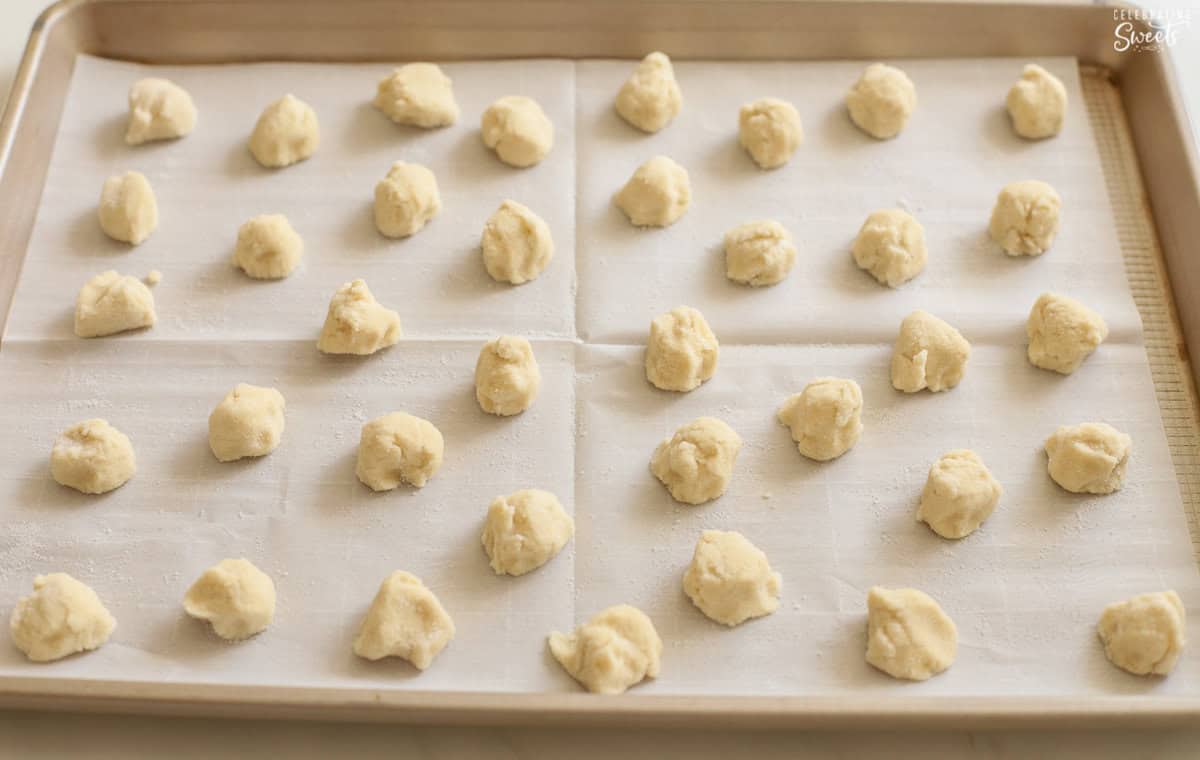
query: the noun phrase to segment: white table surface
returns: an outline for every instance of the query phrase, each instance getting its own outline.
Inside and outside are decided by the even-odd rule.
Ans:
[[[602,758],[686,758],[690,760],[749,755],[765,760],[777,758],[850,758],[880,756],[895,758],[1036,758],[1194,758],[1200,750],[1200,729],[1144,732],[1070,731],[1003,733],[869,733],[869,725],[853,733],[754,733],[641,730],[427,727],[157,718],[0,711],[0,758],[86,756],[105,758],[172,756],[176,759],[268,756],[294,758],[344,756],[365,759],[377,757],[460,758],[539,758],[543,757]],[[47,0],[0,0],[0,101],[5,100],[30,27]],[[1191,9],[1194,20],[1172,51],[1190,114],[1200,111],[1200,2],[1148,0],[1144,7]],[[1192,131],[1200,138],[1195,117]]]

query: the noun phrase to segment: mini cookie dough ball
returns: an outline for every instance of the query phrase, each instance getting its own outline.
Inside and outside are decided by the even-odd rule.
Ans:
[[[695,389],[714,375],[718,364],[719,343],[702,314],[692,307],[680,306],[655,318],[651,323],[645,359],[646,377],[653,385],[663,390],[685,392]]]
[[[817,379],[807,385],[801,392],[790,397],[778,411],[778,420],[789,428],[801,454],[816,461],[827,461],[841,456],[854,446],[860,438],[863,427],[861,420],[863,401],[860,386],[854,380],[826,377]]]
[[[1108,337],[1108,327],[1100,315],[1073,298],[1054,293],[1043,293],[1035,303],[1027,320],[1028,358],[1035,366],[1065,374],[1073,373],[1082,363]]]
[[[923,226],[911,215],[900,209],[877,210],[869,215],[860,229],[853,244],[852,255],[858,267],[868,272],[880,283],[894,288],[912,279],[924,269],[927,259],[927,251]]]
[[[373,105],[396,123],[428,129],[452,125],[458,120],[459,108],[453,94],[452,80],[435,64],[419,62],[405,65],[394,70],[379,82]]]
[[[86,494],[102,494],[120,487],[134,475],[136,470],[136,458],[129,438],[105,420],[97,418],[78,423],[61,432],[53,445],[50,458],[51,475],[55,481]]]
[[[298,265],[303,254],[303,240],[291,226],[284,214],[267,214],[253,217],[239,227],[234,256],[234,264],[253,279],[279,279],[287,277]]]
[[[710,417],[701,417],[679,428],[672,437],[664,439],[654,451],[650,464],[651,471],[666,487],[674,499],[681,502],[696,505],[715,499],[722,495],[728,486],[742,443],[740,436],[723,421]]]
[[[758,166],[763,169],[774,169],[786,164],[802,142],[803,132],[800,117],[795,107],[789,102],[776,98],[762,98],[742,106],[739,112],[739,144],[747,151]]]
[[[98,216],[102,230],[112,239],[137,245],[147,239],[157,226],[158,216],[156,199],[152,188],[145,176],[138,172],[130,171],[120,175],[114,175],[105,180],[98,207]]]
[[[10,620],[10,635],[15,646],[33,662],[50,662],[76,653],[97,649],[107,641],[116,626],[116,621],[103,605],[94,590],[66,573],[59,572],[35,577],[33,584],[34,592],[20,599],[13,611]]]
[[[1031,256],[1040,255],[1051,247],[1059,227],[1061,200],[1056,191],[1046,182],[1032,180],[1010,183],[1001,190],[993,209],[989,225],[989,233],[992,240],[1000,245],[1009,256]]]
[[[196,109],[191,97],[183,88],[168,80],[159,78],[146,78],[135,82],[128,94],[129,116],[125,138],[126,144],[135,145],[150,141],[178,138],[186,135],[192,131],[196,120]]]
[[[183,603],[186,613],[192,617],[210,622],[214,631],[223,638],[232,641],[243,640],[264,631],[272,621],[276,605],[276,590],[271,578],[246,559],[224,559],[204,572],[186,592]]]
[[[1116,666],[1135,675],[1167,675],[1175,666],[1186,644],[1186,614],[1181,600],[1174,590],[1137,595],[1126,600],[1107,605],[1096,628],[1106,656]]]
[[[400,238],[415,234],[440,211],[440,196],[435,176],[429,169],[421,165],[399,161],[394,163],[385,177],[375,185],[374,216],[376,226],[380,233],[389,238]]]
[[[957,648],[957,630],[954,623],[933,599],[921,591],[909,588],[889,589],[876,586],[868,591],[868,644],[866,658],[868,663],[895,678],[916,681],[923,681],[949,668],[954,662]]]
[[[482,233],[481,246],[485,268],[490,276],[497,281],[519,285],[535,279],[544,271],[554,254],[554,243],[548,226],[541,218],[524,205],[512,200],[505,200],[486,222]]]
[[[353,644],[353,650],[356,655],[372,661],[391,656],[404,659],[420,670],[425,670],[452,639],[456,633],[453,621],[432,591],[418,577],[403,571],[395,571],[383,581],[361,625]]]
[[[1006,99],[1006,107],[1015,131],[1022,137],[1029,139],[1042,139],[1057,135],[1062,128],[1067,104],[1066,90],[1062,82],[1043,68],[1035,64],[1027,64],[1023,69],[1021,77],[1008,92]]]
[[[866,133],[878,139],[887,139],[895,136],[902,130],[917,104],[916,90],[912,82],[904,72],[897,68],[880,63],[875,63],[868,66],[860,78],[846,94],[846,103],[852,121]]]
[[[915,310],[903,320],[895,346],[891,364],[891,380],[895,388],[907,393],[914,393],[924,389],[939,392],[955,387],[962,380],[970,353],[970,345],[958,331],[947,323],[923,310]]]
[[[153,326],[156,321],[155,306],[153,296],[147,286],[135,277],[109,270],[93,277],[80,289],[77,299],[74,320],[74,332],[78,337],[85,338],[105,336],[125,331]]]
[[[259,457],[270,453],[279,445],[285,424],[285,399],[277,389],[238,383],[223,399],[212,412],[208,420],[210,449],[220,462],[234,461],[246,457]]]
[[[614,202],[628,217],[633,225],[640,227],[652,226],[657,227],[669,226],[682,217],[690,203],[691,193],[689,176],[685,169],[668,157],[659,155],[643,163],[614,197]]]
[[[661,668],[662,641],[649,618],[641,610],[623,603],[603,610],[569,634],[550,632],[547,641],[550,652],[567,673],[593,693],[619,694],[648,677],[658,677]]]
[[[264,167],[273,168],[285,167],[311,157],[319,146],[319,128],[316,112],[306,103],[288,94],[267,106],[258,119],[249,142],[249,148],[255,159]]]
[[[766,555],[740,533],[732,531],[705,530],[698,541],[690,564],[683,578],[683,591],[706,616],[719,623],[732,627],[752,618],[768,615],[776,610],[782,581],[780,574],[772,571]]]
[[[531,345],[527,339],[515,336],[502,336],[486,344],[480,352],[475,369],[476,398],[481,408],[486,412],[501,416],[510,416],[518,414],[529,408],[537,397],[540,388],[541,376]]]
[[[554,140],[554,128],[553,124],[536,101],[524,96],[505,96],[492,103],[484,112],[481,119],[481,133],[484,144],[495,151],[500,160],[509,165],[520,168],[532,166],[542,161],[552,148]]]
[[[1108,494],[1119,490],[1123,485],[1129,458],[1132,451],[1132,438],[1105,423],[1084,423],[1079,425],[1059,427],[1044,443],[1048,459],[1048,472],[1052,479],[1065,490],[1076,493]]]
[[[375,491],[393,490],[403,483],[418,488],[423,487],[442,465],[444,453],[444,440],[440,431],[430,421],[402,412],[395,412],[370,421],[362,427],[356,469],[356,474],[360,481]]]
[[[738,283],[759,287],[773,285],[783,280],[793,267],[797,252],[789,232],[777,221],[764,220],[745,223],[733,228],[726,233],[724,240],[727,278]]]
[[[397,343],[402,335],[401,323],[398,313],[379,304],[363,280],[357,279],[341,286],[331,299],[326,318],[317,345],[323,353],[368,355]]]
[[[960,539],[975,531],[993,512],[1004,490],[974,451],[962,449],[950,451],[940,457],[930,468],[920,501],[918,520],[926,523],[936,534],[949,539]]]
[[[661,52],[652,52],[641,61],[629,78],[621,87],[615,100],[615,107],[619,115],[631,125],[645,132],[654,133],[665,127],[680,111],[682,104],[682,97],[669,56]]]
[[[574,535],[574,523],[554,494],[541,489],[524,489],[509,495],[496,497],[489,506],[481,541],[495,574],[517,576],[522,575],[540,567],[555,557]]]

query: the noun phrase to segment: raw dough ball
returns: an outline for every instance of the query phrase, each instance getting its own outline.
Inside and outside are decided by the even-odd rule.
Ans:
[[[1036,366],[1066,374],[1072,373],[1108,337],[1108,327],[1100,315],[1073,298],[1054,293],[1043,293],[1032,308],[1027,322],[1028,348],[1028,359]]]
[[[1173,669],[1186,643],[1186,614],[1181,600],[1174,590],[1137,595],[1126,600],[1107,605],[1096,628],[1107,657],[1113,664],[1135,675],[1166,675]]]
[[[554,494],[544,490],[524,489],[509,495],[496,497],[489,506],[481,541],[495,574],[522,575],[544,565],[558,554],[574,534],[574,523]]]
[[[157,78],[146,78],[136,82],[131,88],[128,95],[129,117],[125,138],[126,144],[135,145],[150,141],[178,138],[187,135],[193,129],[196,119],[196,109],[190,96],[183,88],[165,79]]]
[[[398,314],[378,303],[363,280],[357,279],[341,286],[331,299],[324,325],[318,340],[318,349],[324,353],[368,355],[396,343],[403,334]]]
[[[726,262],[726,276],[732,281],[757,287],[773,285],[783,280],[790,271],[794,263],[797,251],[790,234],[781,224],[775,221],[766,220],[744,223],[726,232],[724,246]]]
[[[680,306],[655,318],[651,323],[645,359],[646,374],[649,381],[659,389],[683,392],[693,390],[713,376],[717,368],[719,349],[718,341],[701,313],[692,307]]]
[[[392,490],[405,483],[421,489],[442,465],[444,453],[444,440],[440,431],[429,421],[403,412],[396,412],[371,420],[362,427],[356,469],[356,474],[360,481],[376,491]]]
[[[147,239],[157,226],[158,214],[155,195],[146,177],[138,172],[130,171],[120,175],[113,175],[106,180],[103,186],[98,209],[99,222],[104,232],[112,239],[137,245]]]
[[[955,387],[962,379],[970,353],[970,345],[958,331],[947,323],[922,310],[915,310],[903,320],[895,346],[891,364],[891,381],[896,389],[912,394],[923,389],[938,392]]]
[[[186,592],[183,602],[184,610],[192,617],[209,621],[217,634],[226,640],[242,640],[258,634],[267,628],[273,619],[276,603],[276,592],[272,579],[246,559],[224,559],[204,572]]]
[[[1132,440],[1129,436],[1104,423],[1084,423],[1079,425],[1059,427],[1044,443],[1048,459],[1048,471],[1052,479],[1065,490],[1076,493],[1107,494],[1117,491],[1123,486],[1128,462],[1132,449]]]
[[[233,263],[253,279],[280,279],[288,276],[298,265],[303,253],[303,242],[282,213],[254,216],[239,227]]]
[[[116,489],[128,481],[136,472],[136,459],[130,439],[105,420],[96,418],[77,423],[62,432],[53,445],[50,460],[51,474],[55,481],[86,494],[100,494]]]
[[[407,237],[417,232],[440,211],[440,197],[435,176],[429,169],[421,165],[398,161],[393,164],[385,178],[379,181],[375,187],[374,214],[375,223],[380,233],[389,238]]]
[[[700,504],[717,498],[722,495],[728,486],[742,441],[739,435],[723,421],[712,417],[701,417],[679,428],[671,438],[664,439],[655,449],[650,463],[651,471],[667,488],[675,500],[690,504]]]
[[[860,386],[854,380],[826,377],[817,379],[807,385],[801,392],[790,397],[778,411],[778,420],[789,428],[801,454],[816,461],[827,461],[841,456],[856,444],[860,437],[863,427],[861,420],[863,401]]]
[[[780,574],[772,571],[766,555],[740,533],[732,531],[705,530],[698,541],[690,564],[683,578],[683,590],[696,606],[707,616],[715,621],[732,627],[752,618],[764,616],[776,611],[782,580]]]
[[[492,103],[483,113],[481,121],[481,133],[484,144],[495,151],[500,160],[509,165],[520,168],[529,167],[542,161],[552,148],[554,140],[554,126],[536,101],[524,96],[505,96]]]
[[[65,573],[60,572],[34,577],[34,593],[19,600],[10,618],[10,632],[14,644],[33,662],[49,662],[80,652],[96,649],[105,643],[116,626],[116,621],[103,605],[93,589]]]
[[[285,399],[277,389],[240,383],[229,392],[209,416],[209,445],[218,461],[227,462],[247,457],[263,456],[273,451],[279,444],[285,425]]]
[[[804,138],[799,114],[791,103],[777,98],[763,98],[742,106],[739,112],[739,143],[762,169],[773,169],[786,165]]]
[[[957,647],[957,630],[955,625],[934,600],[921,591],[909,588],[889,589],[876,586],[870,589],[868,595],[868,644],[866,658],[871,665],[898,679],[922,681],[949,668],[955,659]]]
[[[452,125],[458,120],[459,109],[453,94],[452,81],[437,64],[420,62],[408,64],[396,69],[379,82],[373,104],[397,124],[409,125],[428,129]]]
[[[899,209],[877,210],[869,215],[860,229],[854,242],[852,252],[855,261],[859,268],[866,270],[880,283],[894,288],[912,279],[924,269],[927,259],[927,251],[923,227],[911,214]]]
[[[415,575],[402,571],[395,571],[383,581],[361,625],[353,645],[354,654],[369,660],[377,660],[390,656],[399,657],[409,662],[420,670],[426,669],[456,634],[454,623],[437,598]]]
[[[1006,99],[1006,108],[1012,120],[1014,130],[1021,136],[1028,139],[1041,139],[1058,135],[1063,123],[1067,102],[1066,90],[1062,82],[1043,68],[1035,64],[1027,64],[1023,69],[1021,77],[1008,92]]]
[[[931,466],[920,500],[918,520],[927,523],[933,531],[944,538],[960,539],[975,531],[997,506],[1003,489],[974,451],[963,449],[950,451],[943,455]]]
[[[529,341],[522,337],[502,336],[486,344],[480,352],[475,369],[476,399],[485,412],[502,416],[516,415],[528,409],[536,398],[540,387],[541,375]]]
[[[512,200],[505,200],[486,222],[482,235],[481,246],[484,264],[490,276],[497,281],[519,285],[537,278],[544,270],[554,255],[554,245],[548,225],[537,215],[525,206]]]
[[[547,641],[551,653],[567,672],[591,692],[605,694],[619,694],[648,677],[657,677],[661,667],[662,642],[651,621],[641,610],[623,603],[603,610],[569,634],[550,632]]]
[[[904,72],[897,68],[880,63],[875,63],[868,66],[860,78],[847,93],[846,102],[851,119],[861,130],[878,139],[886,139],[894,137],[902,130],[917,104],[915,88],[912,82]]]
[[[319,128],[316,112],[306,103],[288,94],[267,106],[258,119],[249,142],[250,151],[261,166],[272,168],[285,167],[308,158],[317,150],[319,143]]]
[[[129,330],[153,326],[156,321],[154,299],[148,287],[135,277],[127,275],[123,276],[112,270],[93,276],[80,290],[77,299],[74,321],[74,331],[77,336],[85,338],[105,336]]]
[[[633,225],[641,227],[647,226],[664,227],[671,225],[683,215],[689,206],[691,193],[689,176],[685,169],[668,157],[660,155],[650,159],[641,165],[614,198],[615,203],[629,218]]]
[[[654,133],[665,127],[681,110],[682,97],[669,57],[661,52],[652,52],[643,59],[619,91],[615,101],[615,109],[628,123],[645,132]]]
[[[1056,191],[1047,183],[1033,180],[1010,183],[1001,190],[993,209],[989,225],[990,238],[1003,247],[1004,251],[1011,256],[1028,255],[1039,255],[1050,248],[1058,230],[1060,216],[1061,200]]]

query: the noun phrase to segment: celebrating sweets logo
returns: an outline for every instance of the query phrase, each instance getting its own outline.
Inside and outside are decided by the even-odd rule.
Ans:
[[[1180,38],[1182,30],[1190,26],[1190,9],[1172,9],[1150,10],[1138,8],[1115,8],[1113,12],[1114,28],[1114,49],[1118,52],[1155,52],[1175,45]]]

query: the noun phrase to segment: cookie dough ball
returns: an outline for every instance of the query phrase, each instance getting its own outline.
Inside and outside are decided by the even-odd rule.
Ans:
[[[924,389],[939,392],[955,387],[962,380],[970,353],[970,344],[957,330],[942,320],[922,310],[915,310],[903,320],[894,349],[891,365],[891,380],[895,388],[907,393],[914,393]]]
[[[803,132],[800,117],[795,107],[789,102],[776,98],[763,98],[741,106],[739,113],[739,144],[747,151],[758,166],[763,169],[775,169],[786,164],[802,142]]]
[[[706,616],[719,623],[732,627],[752,618],[768,615],[776,610],[782,581],[780,574],[771,570],[766,555],[741,534],[734,531],[705,530],[701,535],[695,548],[692,561],[683,577],[683,591]]]
[[[666,487],[674,499],[681,502],[696,505],[718,498],[728,487],[742,442],[740,436],[723,421],[710,417],[701,417],[679,428],[672,437],[664,439],[654,451],[650,464],[651,471]]]
[[[318,340],[318,349],[324,353],[368,355],[397,343],[403,333],[398,313],[379,304],[363,280],[357,279],[341,286],[331,299],[322,331]]]
[[[999,501],[1003,489],[974,450],[952,450],[943,455],[931,466],[920,500],[918,520],[926,523],[936,534],[949,539],[960,539],[974,532],[993,512]]]
[[[663,390],[685,392],[693,390],[712,377],[717,369],[719,345],[716,337],[700,312],[688,306],[680,306],[655,318],[651,323],[645,359],[646,377],[653,385]]]
[[[160,78],[146,78],[138,81],[132,86],[128,94],[129,116],[125,140],[128,145],[137,145],[145,142],[178,138],[191,132],[195,124],[197,112],[191,97],[182,87],[168,80]]]
[[[452,81],[437,64],[420,62],[405,65],[394,70],[379,82],[373,105],[396,123],[428,129],[449,126],[458,121],[459,109],[453,93]]]
[[[535,279],[544,271],[554,254],[554,245],[548,225],[537,215],[527,207],[512,200],[505,200],[486,222],[482,233],[481,248],[485,267],[489,275],[497,281],[518,285]]]
[[[279,445],[285,424],[285,399],[277,389],[240,383],[228,393],[209,416],[209,441],[211,450],[220,462],[234,461],[246,457],[259,457],[270,453]]]
[[[924,269],[927,259],[927,251],[923,226],[910,214],[900,209],[877,210],[869,215],[860,229],[853,244],[852,255],[858,267],[870,273],[879,283],[895,288],[912,279]]]
[[[234,256],[234,264],[253,279],[280,279],[288,276],[298,265],[303,254],[303,241],[283,214],[267,214],[253,217],[239,227]]]
[[[614,201],[636,227],[650,226],[659,227],[668,227],[684,215],[690,203],[691,193],[689,176],[685,169],[668,157],[659,155],[643,163],[614,197]]]
[[[1059,227],[1061,200],[1055,189],[1045,182],[1031,180],[1011,183],[1001,190],[993,209],[989,225],[989,233],[992,240],[1000,245],[1009,256],[1033,256],[1040,255],[1051,247]]]
[[[403,571],[395,571],[383,581],[361,625],[353,644],[353,650],[356,655],[372,661],[391,656],[404,659],[420,670],[425,670],[452,639],[456,633],[453,621],[432,591],[418,577]]]
[[[1043,293],[1034,304],[1027,321],[1028,355],[1030,362],[1038,367],[1066,374],[1074,372],[1082,363],[1108,336],[1108,328],[1101,315],[1072,298],[1054,293]]]
[[[1057,135],[1062,128],[1067,104],[1066,90],[1062,82],[1043,68],[1035,64],[1027,64],[1023,69],[1021,77],[1008,92],[1006,99],[1006,107],[1015,131],[1022,137],[1029,139],[1042,139]]]
[[[644,58],[618,92],[615,101],[615,108],[622,118],[635,127],[645,132],[654,133],[665,127],[680,111],[682,104],[682,97],[669,56],[661,52],[652,52]]]
[[[214,631],[223,638],[232,641],[243,640],[264,631],[272,621],[276,605],[276,590],[271,578],[246,559],[224,559],[204,572],[186,592],[183,603],[186,613],[192,617],[210,622]]]
[[[658,677],[661,665],[662,642],[650,619],[640,610],[623,603],[603,610],[569,634],[550,632],[547,642],[551,653],[567,673],[593,693],[619,694],[648,677]]]
[[[134,475],[136,470],[136,458],[129,438],[105,420],[97,418],[78,423],[61,432],[53,445],[50,458],[51,475],[56,482],[87,494],[102,494],[120,487]]]
[[[916,106],[917,100],[915,88],[912,82],[904,72],[897,68],[880,63],[875,63],[868,66],[846,96],[846,104],[852,121],[866,133],[878,139],[888,139],[897,135],[904,127]]]
[[[79,337],[85,338],[105,336],[126,331],[153,326],[156,321],[155,306],[153,296],[147,286],[135,277],[109,270],[95,276],[82,286],[77,297],[74,319],[74,332]]]
[[[1123,486],[1128,462],[1132,449],[1132,438],[1105,423],[1084,423],[1077,425],[1060,427],[1044,442],[1048,460],[1048,471],[1052,479],[1065,490],[1075,493],[1108,494],[1117,491]]]
[[[116,626],[116,621],[103,605],[94,590],[66,573],[59,572],[35,577],[33,584],[34,592],[20,599],[13,611],[10,620],[10,635],[15,646],[33,662],[49,662],[80,652],[97,649],[107,641]]]
[[[427,168],[421,165],[399,161],[394,163],[385,177],[376,184],[374,194],[374,218],[376,226],[380,233],[389,238],[400,238],[413,235],[440,212],[440,197],[435,175]]]
[[[393,490],[403,483],[419,488],[423,487],[442,465],[444,453],[444,440],[440,431],[430,421],[402,412],[395,412],[370,421],[362,427],[356,469],[356,474],[360,481],[375,491]]]
[[[1106,656],[1114,665],[1135,675],[1166,675],[1174,668],[1186,644],[1186,614],[1181,600],[1174,590],[1142,594],[1107,606],[1102,614],[1097,629]]]
[[[543,160],[552,148],[554,140],[554,128],[553,124],[536,101],[524,96],[505,96],[492,103],[484,112],[481,119],[481,136],[486,147],[495,151],[500,160],[509,165],[520,168],[532,166]]]
[[[130,171],[120,175],[114,175],[105,180],[98,207],[98,216],[102,230],[112,239],[137,245],[147,239],[157,226],[158,216],[156,199],[152,188],[146,177],[138,172]]]
[[[311,157],[319,146],[319,128],[316,112],[306,103],[288,94],[267,106],[258,119],[249,142],[249,148],[255,159],[264,167],[273,168],[285,167]]]
[[[485,344],[479,355],[475,370],[476,399],[485,412],[501,416],[510,416],[518,414],[529,408],[536,398],[540,388],[541,377],[531,344],[525,338],[514,336],[503,336]]]
[[[574,522],[553,493],[538,489],[524,489],[509,495],[496,497],[489,506],[481,541],[494,572],[499,575],[519,576],[541,567],[558,554],[574,534]]]
[[[794,264],[797,252],[789,232],[777,221],[764,220],[744,223],[728,231],[724,238],[724,248],[726,263],[726,276],[732,281],[756,287],[773,285],[781,281],[787,276]]]
[[[790,397],[778,411],[778,420],[789,428],[801,454],[816,461],[827,461],[841,456],[854,446],[860,438],[863,427],[861,420],[863,401],[860,387],[854,380],[826,377],[810,382],[801,392]]]
[[[868,591],[868,643],[866,657],[868,663],[897,679],[923,681],[949,668],[954,663],[957,647],[957,630],[955,625],[934,600],[921,591],[909,588],[889,589],[876,586]]]

